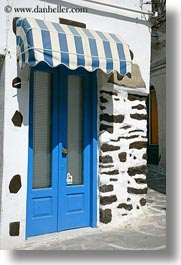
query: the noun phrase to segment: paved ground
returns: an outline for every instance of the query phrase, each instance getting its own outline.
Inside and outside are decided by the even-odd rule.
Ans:
[[[30,250],[156,250],[165,249],[166,245],[166,177],[164,170],[157,166],[152,166],[148,165],[148,185],[149,187],[147,197],[147,205],[141,213],[139,213],[139,219],[137,216],[127,217],[121,225],[113,227],[104,226],[104,225],[97,229],[80,230],[76,232],[64,234],[61,238],[51,238],[47,241],[46,239],[43,243],[38,242],[34,243],[28,242],[26,247],[23,249]]]

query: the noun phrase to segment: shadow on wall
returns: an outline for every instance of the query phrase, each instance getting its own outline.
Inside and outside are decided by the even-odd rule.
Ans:
[[[17,70],[17,75],[12,82],[13,83],[14,81],[14,87],[17,88],[17,95],[16,93],[18,104],[19,106],[17,110],[16,109],[12,118],[12,122],[13,122],[15,126],[21,127],[23,123],[24,126],[29,126],[29,116],[30,106],[29,108],[30,97],[29,92],[30,94],[30,70],[29,66],[26,65],[24,69],[22,71],[19,67],[18,63]],[[41,67],[42,66],[44,70],[43,72],[51,72],[47,64],[42,63]],[[93,103],[92,93],[90,93],[91,96],[89,97],[90,103],[91,106]],[[59,67],[63,69],[67,67],[61,65],[56,68],[58,69]],[[85,143],[85,146],[90,144],[91,139],[89,139],[89,141]],[[60,143],[57,139],[54,144],[56,145]],[[77,70],[73,70],[72,69],[72,73],[75,71],[75,75]],[[87,72],[86,70],[82,68],[81,70]],[[94,76],[94,73],[90,73],[90,75]]]
[[[106,80],[109,80],[109,75],[101,73],[101,84],[97,87],[99,87],[98,93],[99,93],[98,97],[99,109],[98,125],[99,131],[99,136],[101,136],[104,132],[108,132],[109,134],[113,134],[113,122],[115,122],[115,118],[113,114],[113,96],[117,96],[117,93],[113,90],[114,85],[106,82]],[[98,75],[100,74],[98,70]],[[105,87],[105,83],[107,84]]]

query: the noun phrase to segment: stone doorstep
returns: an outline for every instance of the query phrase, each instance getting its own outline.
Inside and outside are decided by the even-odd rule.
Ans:
[[[100,229],[97,227],[98,228],[84,227],[86,228],[81,228],[68,230],[64,231],[58,232],[42,235],[34,236],[27,239],[25,243],[24,247],[19,248],[18,250],[23,250],[27,248],[29,248],[28,249],[32,247],[39,246],[46,244],[52,243],[57,240],[62,241],[63,241],[75,238],[80,236],[96,234],[102,233]]]

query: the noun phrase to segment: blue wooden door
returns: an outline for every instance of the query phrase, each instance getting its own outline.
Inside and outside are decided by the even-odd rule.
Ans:
[[[90,108],[91,100],[90,102],[89,74],[85,71],[82,70],[72,71],[62,67],[60,73],[60,164],[61,166],[59,180],[60,178],[59,187],[59,214],[58,218],[59,222],[59,229],[62,230],[86,226],[90,226],[90,175],[91,167],[90,169],[91,147],[91,133],[90,135],[91,127]]]
[[[58,132],[57,128],[58,122],[58,90],[55,88],[58,81],[58,72],[50,69],[46,69],[39,67],[31,70],[30,81],[30,87],[29,130],[29,146],[28,155],[29,159],[28,164],[28,178],[27,201],[27,210],[26,235],[27,237],[37,235],[49,233],[53,232],[57,230],[57,198],[58,188],[57,184],[58,180],[59,163],[58,158]]]
[[[97,92],[95,83],[96,77],[95,73],[91,74],[82,69],[71,71],[63,66],[53,69],[40,65],[33,70],[31,76],[30,103],[29,155],[28,174],[27,217],[27,237],[81,227],[91,226],[96,227],[97,203],[97,141],[96,96]]]

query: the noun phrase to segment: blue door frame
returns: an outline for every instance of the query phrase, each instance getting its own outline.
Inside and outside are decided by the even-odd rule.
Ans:
[[[28,171],[27,206],[26,237],[54,232],[86,226],[96,227],[97,221],[97,83],[96,72],[90,73],[82,68],[72,71],[62,65],[56,68],[51,68],[41,62],[39,65],[31,69],[30,78],[30,86],[29,129]],[[33,165],[33,101],[34,79],[34,72],[47,72],[51,74],[53,82],[52,83],[52,131],[52,179],[50,188],[36,189],[32,189]],[[86,181],[85,185],[71,186],[66,186],[66,156],[62,155],[62,148],[66,146],[66,138],[67,133],[65,129],[67,120],[66,107],[67,79],[68,75],[75,75],[82,76],[86,79],[85,86],[84,96],[86,103],[84,109],[84,115],[90,119],[85,119],[84,130],[85,139],[86,143],[84,151],[84,156],[85,162],[84,173]],[[85,215],[81,213],[76,215],[67,212],[66,200],[69,198],[68,205],[75,202],[79,205],[82,193],[85,198],[85,202],[88,206],[88,211]]]

